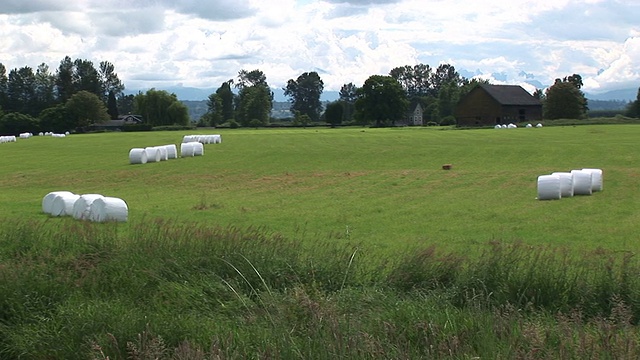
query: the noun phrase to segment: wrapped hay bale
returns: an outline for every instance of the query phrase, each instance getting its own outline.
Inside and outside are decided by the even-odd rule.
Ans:
[[[533,127],[532,124],[530,124],[530,123],[526,125],[526,128],[532,128]]]
[[[494,126],[494,129],[502,129],[502,126],[499,124],[498,124]]]
[[[213,141],[214,145],[216,143],[220,143],[222,142],[221,137],[221,135],[217,134],[211,136],[213,136]]]
[[[119,198],[113,197],[102,197],[93,201],[90,207],[90,220],[96,222],[105,222],[109,221],[126,222],[128,217],[128,207],[125,201]]]
[[[544,126],[540,123],[539,122],[536,126],[536,128],[541,128]]]
[[[147,154],[147,162],[151,163],[152,162],[159,162],[161,159],[161,153],[160,153],[158,148],[154,147],[146,147],[145,150]]]
[[[53,191],[55,192],[50,192],[42,198],[42,211],[47,214],[52,214],[52,209],[53,201],[57,195],[73,195],[73,193],[68,191]]]
[[[129,156],[130,164],[144,164],[148,162],[146,150],[142,148],[132,148],[129,153]]]
[[[169,144],[171,145],[166,145],[164,146],[167,152],[167,158],[170,159],[176,159],[178,156],[177,152],[177,148],[175,144]]]
[[[72,215],[73,211],[73,206],[80,196],[76,194],[59,194],[54,197],[51,207],[51,215],[56,216],[68,216]]]
[[[182,143],[180,149],[181,158],[182,157],[193,157],[195,151],[194,144],[196,144],[196,142],[190,142],[186,143]]]
[[[195,142],[194,144],[193,142],[194,156],[203,156],[204,154],[204,145],[200,142]]]
[[[538,176],[537,183],[537,191],[539,200],[554,200],[561,199],[561,194],[560,177],[557,175],[542,175]]]
[[[588,171],[578,170],[572,170],[571,173],[573,176],[574,191],[574,195],[592,195],[592,173]]]
[[[160,161],[164,161],[168,160],[168,156],[167,149],[163,146],[155,146],[160,156]]]
[[[591,173],[592,177],[592,191],[594,192],[603,190],[603,173],[601,169],[587,168],[583,168],[582,171],[586,171]]]
[[[574,194],[573,175],[569,172],[555,172],[551,174],[560,176],[561,195],[563,198],[568,197],[572,197]]]
[[[99,198],[104,196],[100,194],[82,194],[75,202],[72,209],[72,216],[74,219],[85,220],[90,220],[90,207],[93,202]]]
[[[517,125],[516,125],[512,123],[511,123],[509,124],[508,124],[507,128],[517,128]]]
[[[182,140],[182,143],[188,143],[196,141],[196,136],[194,135],[185,135]]]

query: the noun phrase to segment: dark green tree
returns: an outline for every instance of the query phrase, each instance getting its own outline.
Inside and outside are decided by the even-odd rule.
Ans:
[[[45,109],[38,115],[41,131],[45,131],[61,133],[75,129],[77,127],[73,119],[67,115],[65,104],[58,104],[58,105]]]
[[[125,87],[118,77],[117,73],[115,71],[115,66],[111,63],[107,61],[102,61],[99,65],[98,72],[98,76],[100,87],[100,93],[103,101],[108,102],[108,99],[111,93],[116,97],[124,91]]]
[[[325,110],[324,115],[325,121],[331,125],[331,128],[341,124],[343,119],[344,113],[345,104],[341,101],[335,101],[328,104]]]
[[[1,63],[0,64],[0,108],[6,108],[7,94],[7,89],[8,79],[6,71],[6,67]]]
[[[70,57],[66,56],[61,62],[57,70],[56,77],[56,86],[58,97],[59,102],[66,102],[76,91],[74,80],[74,64]]]
[[[119,115],[116,96],[113,92],[109,92],[107,102],[107,111],[111,119],[118,119]]]
[[[56,104],[55,84],[56,80],[55,75],[51,73],[47,64],[41,63],[36,70],[35,79],[35,99],[36,105],[34,110],[39,112]]]
[[[131,94],[125,95],[121,93],[117,98],[117,106],[119,114],[132,114],[134,111],[134,103],[135,95]]]
[[[640,89],[639,87],[637,94],[636,100],[629,103],[626,109],[626,116],[636,118],[640,118]]]
[[[188,125],[190,121],[187,107],[178,100],[176,95],[163,90],[150,89],[144,94],[140,92],[135,96],[134,100],[135,112],[142,115],[145,122],[153,126],[174,125]]]
[[[461,88],[458,84],[453,81],[441,85],[438,95],[438,116],[437,118],[438,122],[444,118],[448,116],[453,116],[457,104],[460,99]]]
[[[228,80],[230,81],[223,82],[216,92],[210,95],[207,102],[208,112],[208,116],[211,127],[212,126],[234,119],[234,95],[231,89],[231,85],[233,84],[233,80]]]
[[[580,119],[585,118],[588,110],[587,101],[583,93],[578,86],[578,79],[575,74],[571,78],[556,79],[554,84],[546,90],[543,106],[544,119]]]
[[[35,75],[30,67],[26,66],[19,69],[14,69],[10,71],[7,84],[7,101],[5,111],[10,112],[15,111],[32,116],[36,116],[39,112],[36,107],[36,80]]]
[[[74,72],[73,77],[75,85],[75,89],[78,91],[87,91],[97,95],[104,102],[105,97],[102,91],[102,86],[98,72],[90,60],[76,59],[74,62]]]
[[[39,124],[37,119],[29,115],[17,112],[13,112],[3,115],[0,119],[0,134],[15,135],[25,132],[29,132],[34,133],[39,131]]]
[[[400,84],[392,76],[373,75],[366,80],[363,86],[359,91],[359,97],[355,104],[356,116],[360,123],[364,124],[373,122],[377,126],[394,125],[395,121],[404,117],[409,104],[405,92]]]
[[[65,104],[65,108],[67,115],[74,126],[75,127],[84,127],[96,123],[107,122],[110,118],[105,105],[97,94],[87,91],[81,90],[71,96]]]
[[[213,93],[208,96],[207,103],[207,107],[206,120],[202,120],[206,122],[207,126],[215,126],[224,122],[222,115],[223,111],[222,110],[223,106],[221,97],[217,93]]]
[[[392,77],[397,80],[405,91],[409,99],[414,99],[418,97],[423,97],[429,95],[429,91],[432,86],[431,82],[433,76],[431,66],[424,64],[418,64],[413,66],[407,65],[401,67],[397,67],[391,70],[389,74]]]
[[[247,71],[242,69],[238,75],[238,81],[234,84],[239,90],[237,106],[237,120],[244,126],[248,126],[254,119],[264,125],[268,124],[273,102],[273,94],[270,89],[266,80],[266,77],[262,71],[258,70]]]
[[[434,73],[432,71],[431,82],[430,95],[437,97],[442,87],[453,82],[456,86],[460,86],[464,83],[463,79],[456,70],[455,67],[449,64],[442,64],[437,67]]]
[[[317,72],[305,72],[299,76],[296,80],[290,79],[288,80],[286,88],[284,88],[284,95],[290,98],[292,112],[293,111],[298,111],[302,114],[307,114],[312,121],[319,121],[322,109],[322,104],[320,98],[324,88],[324,84]]]
[[[343,104],[344,108],[343,115],[343,122],[347,123],[352,121],[355,110],[355,103],[358,97],[358,87],[352,83],[349,83],[342,86],[339,92],[339,100]]]

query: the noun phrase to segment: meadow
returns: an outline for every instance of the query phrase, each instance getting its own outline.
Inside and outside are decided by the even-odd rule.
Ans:
[[[108,133],[73,135],[66,138],[36,137],[0,145],[0,358],[14,359],[91,358],[109,359],[320,358],[535,358],[634,357],[640,353],[636,323],[640,313],[640,265],[636,263],[640,159],[637,155],[640,127],[633,125],[591,125],[535,128],[458,130],[445,128],[223,129],[198,132],[222,134],[222,143],[205,145],[205,156],[130,166],[127,155],[130,148],[179,143],[185,132]],[[129,205],[129,222],[100,224],[46,216],[41,210],[42,196],[58,190],[122,197]],[[555,201],[536,201],[536,176],[586,167],[603,169],[604,191]]]

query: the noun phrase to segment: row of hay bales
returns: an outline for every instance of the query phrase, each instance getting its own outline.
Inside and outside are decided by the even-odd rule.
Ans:
[[[21,139],[28,139],[34,136],[33,134],[29,132],[24,132],[26,133],[21,133],[17,136],[0,136],[0,143],[12,142],[16,142],[18,138]],[[40,136],[64,137],[70,133],[63,134],[51,133],[50,133],[39,133]]]
[[[82,220],[87,220],[95,222],[105,222],[109,221],[126,222],[128,218],[128,207],[125,201],[119,198],[104,196],[100,194],[86,194],[80,195],[67,191],[55,191],[49,193],[42,198],[42,211],[47,214],[54,216],[71,216],[75,219]]]
[[[603,173],[602,169],[584,168],[569,171],[571,172],[555,172],[551,174],[538,176],[537,183],[537,199],[542,200],[558,200],[564,197],[571,197],[575,195],[590,195],[594,192],[603,191]]]
[[[174,144],[168,144],[170,145],[165,145],[142,148],[132,148],[129,152],[129,159],[131,164],[144,164],[152,162],[159,162],[178,158],[177,146]],[[188,143],[182,143],[180,147],[180,157],[187,157],[200,156],[204,155],[204,147],[202,143],[196,142],[192,142]]]
[[[16,142],[17,140],[16,136],[0,136],[0,143]]]
[[[182,143],[197,142],[203,143],[204,144],[220,143],[222,142],[221,135],[217,134],[212,134],[214,135],[185,135],[183,138]]]
[[[495,125],[494,129],[511,128],[517,128],[519,127],[515,124],[512,123],[508,124],[499,124]],[[536,128],[540,128],[544,126],[540,123],[539,123],[535,125]],[[528,128],[532,128],[535,127],[531,124],[528,124],[524,127]]]

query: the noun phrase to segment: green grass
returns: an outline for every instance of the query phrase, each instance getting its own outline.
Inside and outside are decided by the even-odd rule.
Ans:
[[[128,203],[132,220],[167,218],[241,227],[258,226],[287,236],[310,239],[348,236],[352,240],[386,251],[435,244],[453,249],[473,250],[477,245],[496,240],[586,248],[635,249],[636,224],[640,219],[636,204],[640,187],[637,171],[640,161],[635,154],[640,127],[629,125],[606,126],[551,127],[539,129],[443,131],[429,128],[377,129],[359,128],[335,129],[221,130],[223,144],[206,145],[205,156],[144,165],[129,165],[127,155],[130,148],[180,142],[183,132],[161,132],[77,135],[62,139],[39,137],[1,145],[0,214],[17,218],[42,219],[40,200],[49,191],[68,190],[77,193],[96,193],[123,198]],[[590,196],[543,202],[535,200],[537,175],[583,167],[601,168],[604,172],[604,191]],[[441,164],[453,163],[453,170],[442,171]]]

